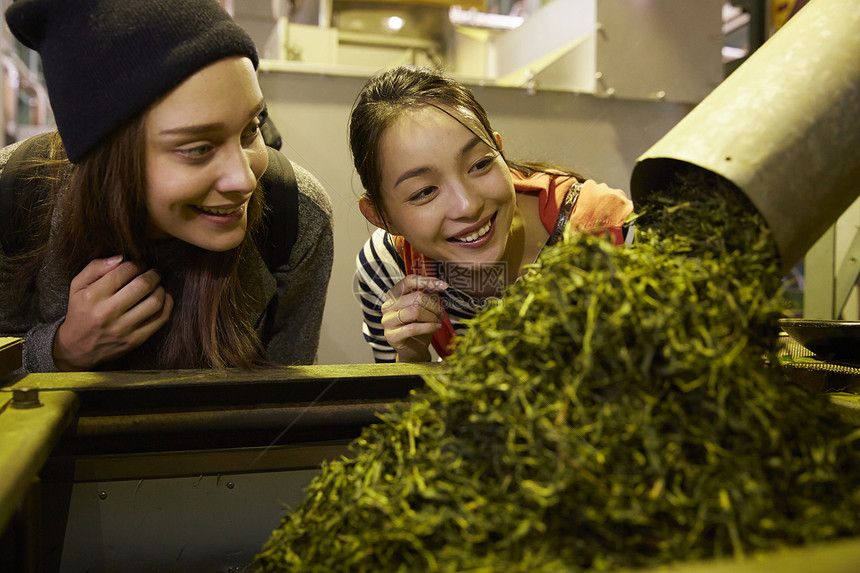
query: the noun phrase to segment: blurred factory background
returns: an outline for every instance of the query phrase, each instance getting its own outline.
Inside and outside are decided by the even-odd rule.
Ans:
[[[253,35],[262,57],[259,76],[272,119],[283,136],[282,152],[314,173],[328,189],[335,211],[335,260],[327,300],[319,357],[320,364],[366,363],[373,360],[361,334],[361,313],[353,292],[354,257],[373,229],[355,208],[362,189],[352,166],[347,145],[347,121],[353,101],[368,76],[399,63],[438,67],[472,86],[504,140],[509,157],[562,163],[618,188],[629,189],[631,172],[638,156],[654,144],[806,2],[802,1],[760,0],[429,0],[405,2],[317,0],[222,0],[226,8]],[[790,290],[798,317],[858,319],[857,273],[860,266],[860,203],[855,203],[794,270],[799,285]],[[40,75],[38,56],[17,44],[4,26],[2,41],[3,83],[2,99],[3,143],[10,143],[53,127],[52,115]]]
[[[6,410],[0,431],[18,458],[32,452],[35,461],[22,476],[17,512],[0,543],[0,572],[12,552],[27,556],[45,548],[37,560],[62,564],[60,571],[240,571],[281,518],[283,504],[295,504],[322,461],[348,454],[346,445],[388,402],[402,399],[418,383],[426,365],[367,365],[373,359],[361,334],[361,313],[353,291],[354,257],[373,230],[356,208],[361,189],[347,147],[347,122],[354,99],[368,77],[387,67],[407,63],[441,68],[473,87],[512,158],[559,162],[627,191],[635,162],[807,2],[798,0],[481,0],[398,2],[319,0],[222,0],[226,8],[253,35],[262,56],[259,77],[273,121],[283,136],[282,152],[314,173],[329,191],[335,211],[335,255],[318,360],[322,369],[272,374],[270,378],[219,373],[120,373],[116,376],[30,375],[31,384],[41,388],[42,408]],[[791,291],[798,316],[857,320],[860,314],[856,284],[860,262],[860,201],[823,236],[793,272],[799,283]],[[15,43],[4,24],[0,33],[2,145],[54,128],[37,55]],[[17,433],[17,422],[31,431],[22,446]],[[0,0],[4,12],[13,0]]]

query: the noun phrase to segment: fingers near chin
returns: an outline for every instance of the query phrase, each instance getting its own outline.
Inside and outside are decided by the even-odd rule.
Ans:
[[[396,329],[398,339],[403,340],[416,337],[434,334],[440,327],[440,323],[434,322],[411,322]]]
[[[417,309],[415,321],[438,324],[441,320],[441,309],[438,304],[433,307],[420,307]]]
[[[412,290],[422,290],[439,291],[448,288],[448,285],[443,281],[437,278],[419,275],[407,275],[401,282],[403,293]]]

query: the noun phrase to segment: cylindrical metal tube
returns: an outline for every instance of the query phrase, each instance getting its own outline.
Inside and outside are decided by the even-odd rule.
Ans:
[[[665,186],[679,165],[692,165],[714,172],[735,184],[756,205],[774,234],[783,270],[787,272],[860,194],[860,4],[855,0],[815,0],[804,7],[653,147],[640,157],[630,180],[634,203]]]

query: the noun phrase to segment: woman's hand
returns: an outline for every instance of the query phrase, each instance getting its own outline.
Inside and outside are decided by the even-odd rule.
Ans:
[[[155,270],[144,270],[133,262],[123,262],[120,256],[107,259],[96,259],[89,263],[71,282],[67,314],[54,339],[53,354],[57,368],[65,371],[88,370],[101,363],[122,356],[143,343],[168,321],[173,305],[173,298],[159,285],[160,277]]]
[[[408,275],[388,291],[386,300],[382,306],[382,324],[386,340],[397,353],[397,362],[421,362],[430,360],[429,346],[433,335],[440,327],[443,313],[437,293],[449,287],[445,282],[435,278],[416,275]]]

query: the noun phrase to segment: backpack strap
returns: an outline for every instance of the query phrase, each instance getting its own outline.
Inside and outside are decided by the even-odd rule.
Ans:
[[[291,250],[297,239],[298,233],[298,186],[294,171],[290,162],[282,153],[267,145],[269,160],[268,168],[260,180],[268,208],[264,225],[264,229],[259,238],[258,248],[269,269],[273,270],[288,262]]]
[[[42,158],[47,157],[52,133],[48,132],[36,135],[25,140],[16,148],[7,161],[0,176],[0,239],[5,253],[9,258],[22,254],[29,248],[31,239],[26,234],[27,222],[31,212],[37,205],[46,200],[50,186],[42,184],[33,185],[28,183],[38,174],[38,169],[32,165],[27,165],[28,161],[38,157]]]
[[[271,272],[288,262],[292,248],[298,237],[298,186],[294,171],[290,162],[280,151],[267,145],[269,160],[267,169],[261,178],[261,185],[267,206],[263,227],[257,241],[258,249],[262,258]],[[269,303],[262,317],[262,340],[269,340],[274,332],[279,298],[276,294]]]

